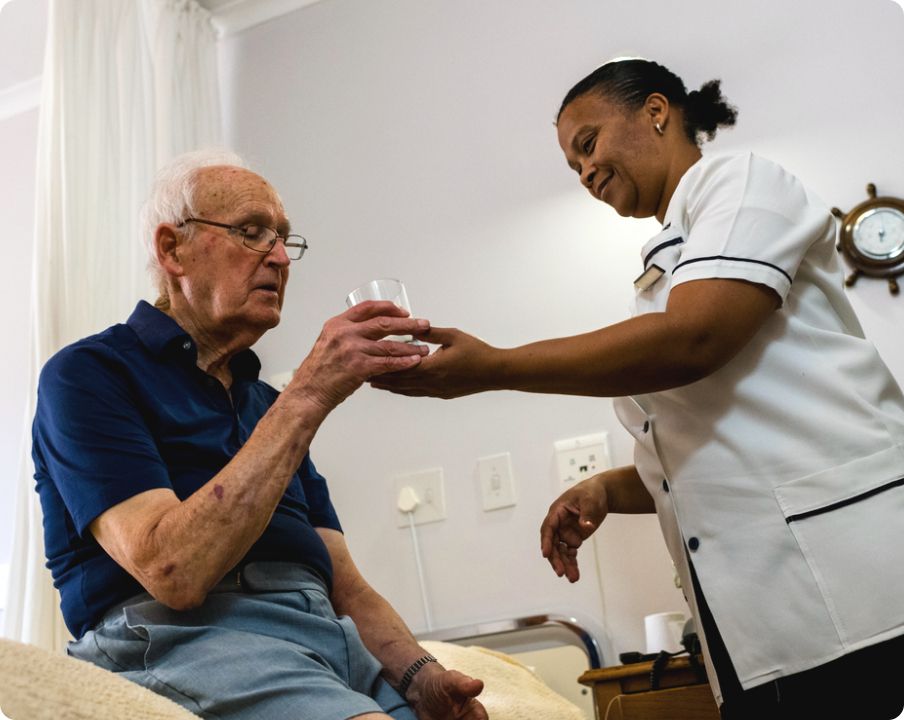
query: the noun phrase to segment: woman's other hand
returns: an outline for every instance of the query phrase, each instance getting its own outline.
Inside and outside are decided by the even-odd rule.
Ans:
[[[549,562],[557,576],[565,576],[572,584],[580,578],[577,557],[578,548],[596,531],[609,512],[607,495],[605,485],[605,473],[601,473],[581,482],[564,492],[550,507],[540,529],[541,539],[541,553]]]
[[[563,493],[550,507],[546,517],[541,525],[541,551],[559,577],[565,576],[570,582],[576,582],[580,577],[577,559],[578,548],[596,531],[609,513],[639,514],[655,512],[655,504],[634,466],[625,466],[605,471],[579,483]]]

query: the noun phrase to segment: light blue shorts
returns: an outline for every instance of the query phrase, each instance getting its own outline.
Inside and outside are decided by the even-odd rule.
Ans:
[[[413,712],[397,692],[380,676],[381,665],[365,647],[350,617],[335,617],[324,582],[313,572],[297,564],[269,562],[248,564],[239,575],[231,574],[210,593],[201,608],[175,612],[143,593],[110,610],[96,627],[68,646],[70,655],[97,664],[169,698],[201,717],[235,720],[343,720],[368,712],[387,713],[397,720],[416,720]]]

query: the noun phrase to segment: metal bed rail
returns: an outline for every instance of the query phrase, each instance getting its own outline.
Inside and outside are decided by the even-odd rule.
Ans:
[[[581,648],[587,656],[590,669],[602,668],[602,654],[596,638],[583,628],[575,618],[556,614],[540,614],[520,618],[492,621],[442,629],[419,634],[418,638],[422,640],[450,641],[458,641],[470,639],[478,640],[481,636],[500,635],[534,629],[547,628],[566,630],[573,644]]]

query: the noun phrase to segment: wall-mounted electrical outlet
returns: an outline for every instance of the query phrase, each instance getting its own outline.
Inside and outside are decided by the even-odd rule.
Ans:
[[[413,518],[416,525],[444,520],[446,516],[444,490],[443,472],[442,467],[419,472],[396,476],[394,480],[395,493],[392,500],[395,504],[403,487],[410,487],[415,493],[418,503],[412,513]],[[409,514],[401,511],[396,503],[397,527],[406,527],[410,525]]]
[[[270,385],[280,392],[282,392],[291,380],[294,374],[294,371],[286,371],[271,375],[268,381]]]
[[[607,433],[603,432],[558,441],[554,442],[558,478],[562,483],[570,485],[590,477],[612,467],[611,458],[609,450]]]

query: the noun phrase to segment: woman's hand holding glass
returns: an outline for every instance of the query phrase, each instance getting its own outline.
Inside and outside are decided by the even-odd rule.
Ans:
[[[408,396],[428,396],[449,399],[494,389],[500,369],[498,350],[477,338],[454,328],[432,327],[428,330],[414,333],[415,339],[439,346],[432,354],[422,360],[417,367],[410,370],[383,375],[370,381],[373,387]]]

